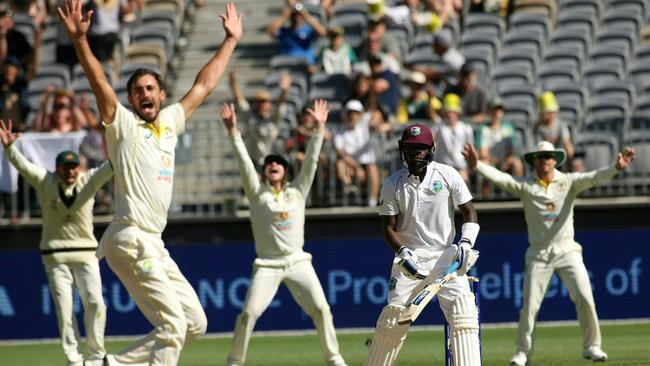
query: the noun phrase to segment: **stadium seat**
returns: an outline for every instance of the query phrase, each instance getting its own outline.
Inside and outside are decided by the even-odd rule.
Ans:
[[[560,104],[566,101],[574,101],[574,104],[580,106],[581,111],[589,102],[589,92],[585,86],[582,83],[574,81],[568,81],[560,81],[549,83],[545,86],[544,90],[552,91],[555,94],[556,98]]]
[[[145,4],[144,8],[147,11],[167,11],[176,14],[177,18],[177,24],[181,25],[185,15],[185,8],[186,8],[184,0],[145,0]]]
[[[535,113],[531,106],[521,104],[516,102],[514,103],[509,103],[504,101],[504,115],[503,119],[521,125],[526,126],[530,126],[534,123],[535,117]]]
[[[516,47],[512,48],[506,48],[499,53],[497,64],[499,65],[528,69],[532,75],[535,75],[538,68],[538,55],[534,51],[534,49],[522,47]]]
[[[637,37],[633,27],[630,23],[626,25],[619,25],[602,28],[597,32],[596,39],[598,44],[610,46],[611,45],[626,44],[627,48],[626,56],[629,55],[630,50],[634,49],[637,43]]]
[[[607,4],[610,9],[622,10],[629,11],[641,14],[646,19],[650,14],[650,5],[644,0],[608,0]]]
[[[588,65],[583,72],[583,78],[587,86],[592,91],[596,84],[602,83],[610,80],[615,81],[624,79],[624,70],[614,63],[607,63],[603,62],[601,63],[593,63]]]
[[[537,75],[538,80],[537,81],[542,90],[549,84],[562,81],[577,82],[581,79],[576,69],[572,69],[573,63],[564,61],[557,61],[552,63],[547,63],[542,65]]]
[[[491,53],[495,58],[498,53],[500,48],[500,41],[496,39],[488,34],[484,34],[472,32],[464,32],[461,36],[459,44],[459,49],[464,49],[473,48],[476,46],[487,47],[491,49]]]
[[[404,60],[404,64],[410,67],[418,66],[427,67],[435,67],[441,69],[446,68],[447,65],[440,56],[436,55],[430,47],[429,49],[421,49],[415,52],[408,54]]]
[[[155,65],[158,70],[160,70],[160,74],[164,77],[166,75],[167,63],[167,56],[161,44],[151,44],[131,43],[126,49],[124,62],[125,64],[132,63],[148,64]]]
[[[635,28],[634,29],[634,34],[639,34],[644,23],[642,14],[633,10],[627,9],[618,9],[614,8],[612,9],[608,9],[604,15],[602,21],[603,25],[608,27],[615,26],[619,26],[619,25],[624,27],[629,24],[633,24]]]
[[[630,67],[628,71],[628,79],[633,81],[635,86],[637,95],[643,95],[645,92],[650,91],[650,64],[641,60],[633,63]]]
[[[650,95],[647,94],[643,96],[639,98],[638,98],[634,105],[634,113],[637,114],[650,114]]]
[[[575,47],[581,49],[584,57],[591,44],[593,32],[591,34],[588,27],[578,26],[572,26],[567,28],[557,29],[550,35],[550,43],[552,46],[565,47]]]
[[[505,33],[505,23],[502,17],[498,14],[482,13],[470,13],[465,17],[464,24],[464,31],[476,32],[493,35],[499,39],[501,39]]]
[[[171,61],[174,55],[174,39],[171,28],[162,28],[158,26],[154,27],[145,27],[140,27],[131,32],[132,44],[159,44],[165,52],[167,61]]]
[[[500,93],[502,88],[506,88],[511,85],[528,85],[532,84],[533,80],[532,75],[529,70],[524,69],[515,67],[496,65],[493,75],[493,80],[495,84],[497,92]]]
[[[584,58],[584,49],[576,44],[567,44],[565,45],[559,44],[557,45],[553,45],[547,48],[546,49],[543,57],[544,63],[569,63],[573,64],[572,70],[574,69],[581,73],[583,68]]]
[[[178,22],[178,18],[176,14],[170,11],[160,11],[156,10],[152,11],[150,10],[144,9],[141,16],[142,27],[156,27],[160,28],[169,29],[173,36],[174,40],[178,39],[180,35],[181,28]]]
[[[499,96],[503,99],[505,104],[511,105],[515,104],[520,103],[525,106],[529,107],[533,110],[537,109],[536,105],[538,96],[538,92],[533,85],[523,84],[505,84],[499,91]]]
[[[479,50],[473,49],[462,49],[461,52],[465,58],[465,62],[470,64],[474,67],[477,77],[477,82],[481,85],[488,91],[490,87],[493,66],[493,62],[489,55]]]
[[[627,135],[623,142],[623,146],[628,146],[634,148],[636,151],[637,159],[633,160],[624,175],[625,180],[632,192],[646,195],[650,189],[650,159],[645,158],[650,156],[650,131],[646,130],[647,131],[635,131],[635,133]]]
[[[592,14],[596,19],[600,19],[603,12],[603,3],[599,0],[565,0],[561,1],[560,14],[567,11],[579,11]]]
[[[325,99],[329,101],[336,101],[343,102],[347,97],[347,95],[349,80],[346,74],[332,74],[318,73],[311,76],[310,87],[309,100],[321,99]]]
[[[586,119],[589,120],[605,120],[611,118],[625,118],[629,113],[629,109],[624,99],[615,99],[610,97],[592,96],[588,105]]]
[[[548,39],[551,27],[550,22],[548,18],[542,14],[528,13],[524,12],[515,12],[510,16],[509,23],[509,30],[526,31],[530,29],[537,32],[541,32],[544,36],[545,39]]]
[[[598,21],[597,17],[593,14],[588,12],[580,11],[567,10],[560,13],[557,24],[557,28],[559,29],[567,27],[587,27],[589,34],[595,34],[596,30],[598,27]]]
[[[334,13],[333,17],[334,19],[351,15],[356,15],[360,16],[367,17],[368,11],[368,5],[364,2],[357,3],[347,3],[337,4],[334,8]]]
[[[539,30],[532,29],[528,29],[523,31],[509,31],[504,40],[504,48],[532,47],[536,50],[536,55],[538,58],[541,57],[543,51],[546,43],[543,32]]]
[[[71,83],[71,79],[69,67],[64,64],[60,64],[52,63],[54,64],[42,65],[38,67],[36,73],[35,78],[42,78],[49,77],[60,78],[64,87],[64,88],[68,89]]]
[[[583,132],[576,138],[575,147],[576,152],[582,153],[582,161],[585,171],[595,170],[612,164],[619,151],[619,145],[617,137],[605,132]],[[615,187],[619,186],[617,177],[582,193],[581,196],[596,196],[611,195],[615,193]]]
[[[646,63],[650,63],[650,44],[646,44],[644,45],[639,45],[635,50],[635,60],[638,62],[642,61]]]
[[[618,43],[595,44],[589,51],[589,61],[592,63],[608,63],[617,65],[617,68],[626,71],[629,63],[629,46],[625,43],[616,42]]]
[[[634,105],[636,97],[635,91],[633,86],[630,82],[623,80],[619,81],[608,81],[604,83],[597,83],[594,87],[594,94],[600,97],[609,98],[619,100],[624,100],[628,109]]]

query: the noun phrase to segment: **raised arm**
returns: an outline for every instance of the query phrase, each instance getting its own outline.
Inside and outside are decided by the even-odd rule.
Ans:
[[[5,155],[10,163],[15,166],[18,171],[25,179],[29,183],[38,191],[40,191],[43,181],[47,174],[47,170],[32,163],[23,156],[13,144],[18,139],[19,135],[12,133],[12,121],[8,119],[7,124],[0,118],[0,139],[5,150]]]
[[[306,149],[304,161],[299,173],[298,182],[298,188],[302,193],[305,198],[310,190],[316,172],[323,141],[328,116],[330,108],[325,100],[319,99],[314,102],[314,109],[306,109],[315,119],[319,130],[310,139]]]
[[[238,163],[243,186],[246,196],[250,198],[257,193],[260,187],[260,180],[254,165],[247,151],[240,132],[237,127],[237,118],[234,104],[230,103],[223,103],[220,108],[220,115],[223,121],[225,127],[229,134]]]
[[[87,35],[91,22],[93,11],[82,13],[82,5],[80,0],[65,0],[65,9],[58,8],[58,14],[72,41],[79,61],[82,66],[96,99],[98,108],[102,119],[105,123],[112,123],[115,117],[118,100],[114,91],[106,77],[102,66],[91,50],[88,42]]]
[[[237,103],[237,105],[240,109],[240,111],[246,111],[246,112],[250,110],[250,106],[237,82],[237,71],[235,67],[232,67],[229,74],[229,85],[232,95]]]
[[[625,149],[618,153],[616,161],[612,166],[604,167],[600,169],[582,173],[570,173],[572,178],[573,188],[576,192],[580,192],[600,184],[612,178],[621,171],[627,168],[631,162],[636,158],[636,150],[627,146]]]
[[[186,120],[188,120],[198,107],[212,92],[216,87],[226,69],[234,50],[242,35],[242,24],[241,15],[237,13],[237,9],[233,3],[228,3],[226,7],[226,14],[220,14],[219,17],[223,20],[223,25],[226,35],[217,52],[199,72],[192,87],[182,98],[180,102],[184,109]]]
[[[78,194],[77,198],[70,209],[75,210],[86,203],[90,199],[94,198],[97,191],[113,177],[113,170],[110,161],[105,161],[103,164],[96,168],[94,168],[85,173],[87,182]]]
[[[478,153],[472,144],[466,144],[463,149],[462,153],[468,163],[468,166],[474,169],[488,180],[494,183],[502,189],[507,191],[519,197],[523,188],[523,183],[510,175],[502,172],[495,168],[483,162],[478,160]]]
[[[277,33],[279,29],[283,26],[290,17],[292,10],[290,7],[285,6],[281,11],[281,15],[272,21],[266,28],[267,33],[272,37],[277,37]]]

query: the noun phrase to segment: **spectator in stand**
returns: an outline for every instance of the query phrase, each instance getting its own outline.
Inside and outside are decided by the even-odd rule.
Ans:
[[[281,152],[282,148],[278,136],[288,137],[290,126],[282,126],[281,121],[286,111],[286,99],[291,85],[292,79],[289,73],[284,72],[281,77],[279,83],[280,94],[276,101],[276,105],[274,109],[272,95],[266,91],[258,91],[253,98],[253,106],[251,107],[237,83],[237,74],[236,69],[232,67],[229,77],[230,88],[240,110],[241,129],[251,157],[258,168],[263,166],[264,157],[275,152]]]
[[[433,50],[436,55],[439,56],[445,65],[443,68],[429,67],[418,67],[417,70],[424,72],[428,79],[437,82],[446,81],[452,77],[457,77],[462,67],[465,63],[465,58],[453,45],[453,37],[451,33],[448,29],[442,29],[434,35],[433,46]]]
[[[434,133],[434,138],[437,145],[435,160],[441,163],[449,165],[455,168],[460,174],[467,183],[469,178],[467,167],[467,163],[462,154],[463,145],[474,143],[473,129],[470,125],[458,119],[462,113],[461,100],[459,96],[455,94],[446,94],[443,99],[443,123],[438,125]]]
[[[496,14],[503,18],[507,20],[512,13],[514,12],[515,8],[515,0],[471,0],[468,9],[468,13],[481,13]]]
[[[398,40],[391,34],[386,32],[387,26],[385,17],[383,17],[376,19],[371,19],[368,24],[367,35],[369,39],[379,39],[380,51],[394,58],[398,63],[402,63],[402,56]],[[368,54],[376,53],[376,50],[368,50]]]
[[[337,156],[336,167],[337,178],[344,184],[344,192],[349,193],[357,192],[358,188],[354,183],[355,178],[362,184],[369,182],[367,205],[374,208],[377,204],[380,182],[379,172],[376,163],[376,156],[371,144],[370,134],[377,126],[373,121],[370,114],[366,113],[360,101],[356,100],[349,100],[344,107],[343,113],[344,129],[336,132],[334,136],[334,144]]]
[[[504,112],[504,107],[502,99],[497,96],[491,99],[489,103],[489,107],[490,119],[488,124],[481,125],[478,130],[478,135],[476,138],[476,146],[480,160],[485,163],[495,167],[501,171],[509,173],[514,176],[523,176],[523,165],[521,161],[518,157],[518,150],[520,147],[516,140],[515,129],[511,123],[503,120]],[[484,179],[482,189],[482,195],[485,197],[489,196],[489,182]]]
[[[40,108],[36,115],[34,123],[33,130],[41,132],[59,132],[63,133],[77,131],[88,125],[87,115],[92,113],[90,110],[82,111],[75,102],[75,96],[70,92],[66,90],[56,90],[53,88],[48,88],[43,95]]]
[[[559,110],[559,105],[553,92],[545,91],[539,98],[539,118],[533,127],[533,136],[535,143],[542,141],[549,141],[557,148],[563,148],[567,155],[567,159],[573,171],[574,165],[573,161],[575,152],[570,131],[567,122],[558,118],[557,114]]]
[[[109,61],[113,55],[114,48],[119,39],[120,24],[121,14],[126,12],[128,4],[128,0],[88,0],[85,6],[85,10],[93,10],[93,21],[88,32],[89,42],[92,51],[99,61],[104,62]]]
[[[304,8],[303,3],[296,3],[293,5],[288,5],[283,8],[281,15],[267,26],[267,32],[278,41],[278,54],[305,58],[309,65],[313,65],[316,59],[313,47],[319,37],[325,37],[328,31],[313,17]],[[289,21],[288,25],[284,24]]]
[[[395,74],[399,74],[401,69],[401,63],[399,59],[396,55],[400,55],[399,44],[395,50],[394,42],[386,40],[394,39],[391,35],[385,33],[385,23],[377,23],[373,31],[369,30],[366,35],[364,42],[360,51],[360,59],[366,62],[355,65],[355,68],[370,70],[370,59],[375,56],[380,57],[384,66]]]
[[[466,62],[461,68],[458,82],[447,87],[444,94],[452,93],[460,96],[462,101],[463,114],[462,118],[467,121],[476,124],[480,124],[484,122],[486,118],[488,100],[487,95],[483,88],[476,83],[476,70],[471,64]]]
[[[421,121],[428,121],[436,124],[442,121],[438,113],[442,106],[440,101],[431,90],[427,90],[427,82],[426,77],[421,71],[412,71],[409,75],[408,79],[409,94],[400,101],[396,119],[401,124],[407,124],[414,120]]]
[[[328,74],[342,74],[349,75],[352,71],[352,66],[356,61],[356,53],[348,43],[344,40],[344,28],[337,26],[328,30],[329,45],[321,50],[320,62],[324,72]]]
[[[389,120],[396,115],[401,93],[399,83],[398,75],[385,66],[382,58],[379,55],[371,54],[368,59],[371,71],[371,76],[373,80],[372,84],[372,88],[377,97],[377,101],[380,109],[390,116]]]
[[[0,5],[0,59],[4,59],[9,56],[13,56],[17,59],[25,73],[27,81],[33,77],[38,61],[41,31],[38,27],[33,34],[25,34],[15,28],[15,23],[13,17],[13,11],[7,2],[2,2]]]
[[[3,60],[2,69],[0,76],[0,119],[6,120],[12,120],[15,126],[17,131],[24,131],[26,128],[25,123],[30,109],[27,97],[27,83],[22,74],[22,68],[15,56],[10,56]]]
[[[351,100],[353,99],[361,102],[367,114],[371,116],[370,118],[378,124],[383,125],[389,120],[389,116],[383,111],[379,107],[377,100],[377,96],[374,89],[372,88],[373,84],[373,80],[371,76],[362,72],[357,72],[351,83],[350,90],[348,94],[348,99]]]

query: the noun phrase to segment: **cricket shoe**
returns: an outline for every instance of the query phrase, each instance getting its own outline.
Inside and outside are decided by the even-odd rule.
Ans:
[[[608,357],[606,353],[598,346],[589,346],[583,353],[583,358],[588,359],[594,361],[606,361]]]
[[[525,353],[521,351],[517,351],[517,353],[512,357],[510,361],[510,365],[521,366],[525,366],[527,363],[527,357]]]

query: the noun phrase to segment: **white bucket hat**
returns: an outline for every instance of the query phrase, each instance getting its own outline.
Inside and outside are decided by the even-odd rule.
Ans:
[[[540,141],[537,145],[536,149],[524,154],[524,159],[529,165],[534,165],[533,160],[539,155],[552,155],[557,162],[556,166],[561,166],[566,160],[566,152],[562,149],[556,149],[553,144],[547,141]]]

